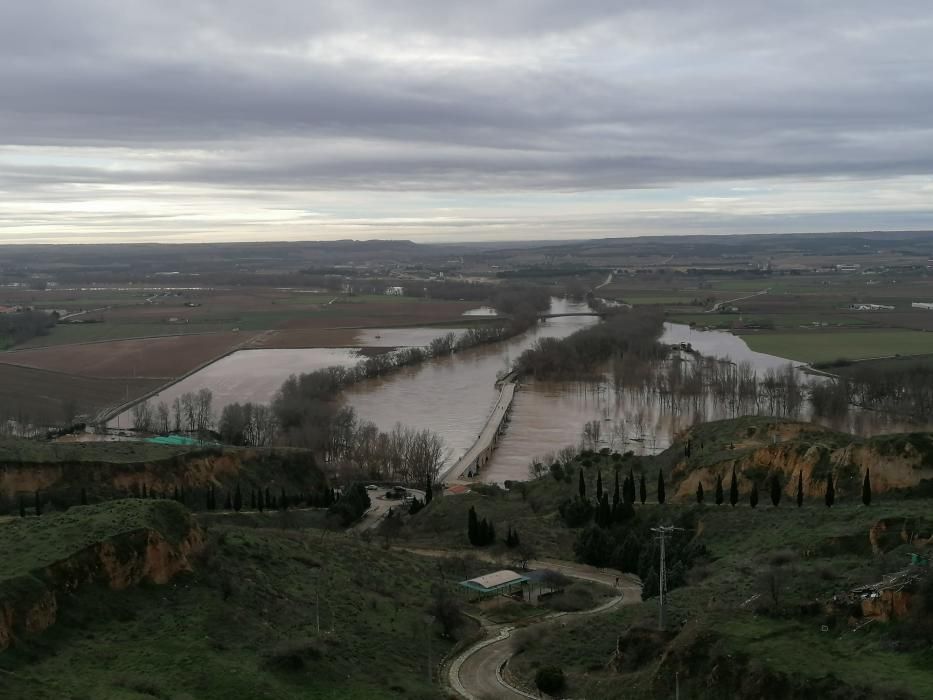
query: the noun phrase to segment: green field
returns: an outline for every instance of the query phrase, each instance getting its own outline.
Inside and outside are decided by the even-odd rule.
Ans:
[[[806,332],[768,333],[750,333],[741,335],[752,350],[809,363],[832,361],[840,358],[862,359],[902,355],[912,355],[933,353],[933,334],[920,331],[889,329],[879,329],[874,331]]]

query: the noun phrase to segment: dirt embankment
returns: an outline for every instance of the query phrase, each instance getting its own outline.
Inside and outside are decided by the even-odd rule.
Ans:
[[[204,541],[203,532],[189,516],[187,520],[187,532],[178,542],[170,542],[158,529],[146,528],[120,534],[97,543],[21,577],[4,581],[0,589],[0,652],[14,644],[19,636],[40,633],[55,623],[59,607],[59,596],[88,584],[102,585],[114,590],[120,590],[146,582],[165,584],[180,572],[191,570],[193,557],[201,550]]]
[[[764,482],[774,474],[780,474],[785,496],[796,495],[798,473],[803,475],[805,496],[822,494],[827,474],[832,470],[837,494],[843,497],[860,495],[865,471],[870,470],[872,491],[876,493],[898,490],[913,490],[933,486],[933,438],[925,434],[892,435],[865,440],[826,431],[803,429],[807,424],[789,423],[769,425],[767,433],[750,437],[743,435],[720,438],[716,444],[692,440],[690,457],[684,451],[687,437],[671,449],[681,450],[681,455],[673,464],[671,475],[677,499],[691,499],[700,481],[709,493],[720,475],[728,492],[733,467],[739,476],[739,490],[746,494],[754,479],[762,489],[768,485]]]
[[[242,449],[206,450],[179,454],[168,459],[124,463],[88,460],[49,462],[0,462],[0,507],[15,508],[21,497],[32,503],[32,494],[39,491],[54,504],[59,499],[63,505],[74,505],[83,488],[91,502],[138,495],[144,487],[146,492],[171,495],[176,489],[194,493],[208,489],[212,485],[220,491],[234,489],[238,483],[243,489],[272,487],[303,492],[323,487],[324,478],[311,453],[304,450]]]
[[[678,633],[661,633],[651,630],[632,628],[619,637],[617,650],[610,662],[610,667],[622,674],[642,670],[649,670],[648,684],[651,697],[674,697],[676,677],[682,696],[706,700],[733,698],[737,700],[818,700],[829,697],[844,697],[854,700],[911,700],[915,697],[905,693],[853,686],[830,674],[822,678],[810,678],[782,672],[769,667],[759,659],[743,654],[728,651],[714,632],[689,625]]]

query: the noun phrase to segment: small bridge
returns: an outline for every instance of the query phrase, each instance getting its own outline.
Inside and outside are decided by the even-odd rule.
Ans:
[[[544,319],[564,317],[600,317],[606,314],[603,312],[591,311],[589,312],[570,312],[560,313],[540,314],[537,318],[544,320]]]

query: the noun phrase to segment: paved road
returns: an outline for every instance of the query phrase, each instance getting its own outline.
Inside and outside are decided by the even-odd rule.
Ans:
[[[396,499],[390,499],[385,497],[388,489],[380,486],[377,490],[367,491],[371,500],[371,507],[350,529],[356,531],[368,530],[377,526],[382,520],[388,512],[390,508],[397,507],[407,507],[402,500]],[[423,491],[415,489],[406,489],[409,493],[424,501],[425,494]]]
[[[448,667],[448,676],[450,684],[457,693],[468,700],[481,700],[494,699],[513,700],[536,697],[510,685],[503,678],[500,671],[512,655],[512,646],[509,638],[514,627],[499,625],[487,625],[484,629],[487,638],[459,654]],[[590,610],[571,613],[554,613],[529,626],[550,624],[557,619],[572,616],[577,617],[603,614],[619,605],[636,603],[641,600],[641,587],[637,578],[611,569],[602,569],[560,560],[529,560],[529,567],[535,569],[550,569],[559,571],[569,577],[592,581],[613,586],[619,581],[619,595],[602,605]],[[411,549],[410,551],[427,556],[455,556],[467,553],[451,550]],[[472,555],[481,555],[472,550]]]
[[[748,295],[715,303],[712,308],[706,311],[706,313],[713,313],[719,310],[721,306],[735,302],[755,297],[766,294],[771,290],[769,289],[765,289],[758,292]]]
[[[438,476],[438,481],[442,483],[450,478],[458,479],[467,471],[484,451],[492,445],[505,415],[511,405],[516,387],[515,382],[508,382],[503,385],[496,404],[486,421],[477,439],[465,454],[455,462],[453,466]]]

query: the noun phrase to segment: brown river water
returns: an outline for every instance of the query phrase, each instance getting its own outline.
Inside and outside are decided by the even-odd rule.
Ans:
[[[736,409],[707,398],[674,406],[660,404],[654,396],[626,391],[616,392],[608,375],[603,382],[523,382],[516,393],[509,422],[495,453],[478,478],[490,482],[529,478],[529,464],[569,445],[580,445],[585,424],[597,420],[601,426],[598,446],[650,455],[667,447],[678,432],[697,422],[768,410],[752,406]],[[495,381],[522,352],[543,337],[563,337],[598,322],[593,316],[550,318],[519,337],[400,370],[384,378],[360,383],[345,392],[344,401],[355,408],[360,417],[387,431],[397,423],[438,433],[448,446],[450,465],[473,445],[498,397]],[[170,401],[185,392],[208,388],[214,392],[214,411],[218,416],[224,405],[236,401],[269,401],[287,376],[336,364],[350,365],[361,359],[357,348],[313,348],[294,350],[244,350],[226,357],[164,390],[153,401]],[[788,365],[789,360],[751,351],[742,339],[725,332],[694,330],[679,324],[666,324],[662,342],[673,343],[688,342],[703,355],[750,362],[758,373]],[[452,329],[409,328],[405,329],[371,329],[360,332],[354,342],[358,347],[422,345]],[[847,417],[829,427],[864,435],[913,429],[878,414],[852,410]],[[587,312],[585,305],[554,298],[550,313]],[[110,423],[127,427],[131,421],[127,412]],[[810,419],[806,403],[798,418]],[[803,381],[820,381],[805,376]]]

